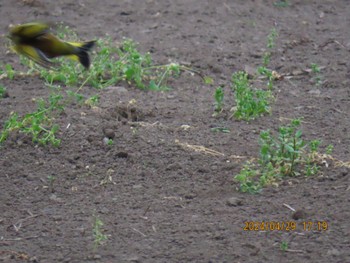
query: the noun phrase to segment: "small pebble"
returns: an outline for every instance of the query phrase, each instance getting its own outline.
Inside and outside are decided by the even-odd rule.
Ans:
[[[296,220],[301,219],[305,219],[307,217],[307,213],[305,211],[301,210],[298,210],[294,212],[292,216],[293,219]]]

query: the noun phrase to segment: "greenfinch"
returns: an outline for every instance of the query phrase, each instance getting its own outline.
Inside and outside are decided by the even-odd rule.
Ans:
[[[66,56],[71,59],[79,61],[87,70],[90,65],[90,60],[88,52],[94,45],[96,41],[80,42],[82,43],[74,42],[66,42],[59,39],[51,33],[47,24],[34,22],[15,26],[11,28],[8,38],[12,41],[13,44],[12,49],[17,53],[25,56],[42,66],[51,68],[53,64],[49,59],[62,56]]]

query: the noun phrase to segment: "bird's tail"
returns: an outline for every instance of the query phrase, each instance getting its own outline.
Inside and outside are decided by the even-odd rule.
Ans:
[[[71,42],[67,42],[70,44],[78,48],[76,54],[68,56],[72,59],[77,60],[87,69],[89,68],[90,64],[90,58],[88,52],[94,45],[96,41],[90,41],[81,43]]]

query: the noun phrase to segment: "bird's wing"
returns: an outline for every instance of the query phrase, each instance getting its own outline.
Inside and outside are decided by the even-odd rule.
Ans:
[[[45,54],[38,49],[33,47],[29,45],[16,45],[14,46],[13,47],[14,51],[17,52],[17,53],[25,56],[42,66],[48,68],[52,68],[53,64],[47,57]]]
[[[31,38],[35,38],[48,32],[49,28],[50,27],[46,24],[42,23],[26,23],[28,24],[19,25],[12,28],[11,27],[10,33],[13,35],[19,36],[20,37],[29,39]]]

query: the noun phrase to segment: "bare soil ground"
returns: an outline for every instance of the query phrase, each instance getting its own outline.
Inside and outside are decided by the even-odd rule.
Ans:
[[[233,178],[240,170],[245,160],[258,156],[258,138],[260,131],[267,129],[275,130],[289,119],[303,117],[304,138],[323,140],[323,145],[334,144],[333,158],[349,162],[350,128],[350,53],[350,6],[347,0],[289,1],[288,7],[277,7],[272,0],[241,0],[237,1],[201,0],[121,0],[80,1],[4,0],[0,3],[1,33],[6,34],[9,25],[38,20],[43,21],[63,22],[73,28],[82,39],[104,38],[107,32],[116,42],[125,37],[135,40],[143,52],[151,51],[154,61],[160,64],[172,61],[186,63],[214,78],[215,85],[205,85],[198,76],[185,74],[171,83],[172,90],[165,92],[146,92],[131,86],[107,88],[100,93],[101,101],[97,109],[72,105],[56,120],[60,125],[61,146],[57,148],[37,146],[23,137],[9,140],[0,147],[0,260],[4,262],[318,262],[350,262],[350,168],[335,166],[332,162],[316,176],[288,178],[285,184],[264,189],[261,194],[253,195],[238,192]],[[269,66],[281,74],[291,74],[292,78],[278,81],[274,84],[276,98],[271,115],[262,117],[248,123],[223,116],[213,117],[213,93],[216,85],[224,85],[229,90],[231,74],[248,66],[255,67],[260,65],[266,46],[266,38],[274,26],[279,33]],[[0,80],[9,92],[9,97],[0,99],[0,129],[12,110],[24,114],[36,108],[33,99],[49,96],[49,91],[41,79],[33,77]],[[298,222],[297,231],[243,231],[246,221]],[[92,228],[96,215],[104,224],[102,232],[109,237],[105,244],[94,250]],[[6,41],[2,38],[0,49],[1,62],[20,68],[18,56],[8,52]],[[136,119],[118,119],[119,112],[132,99],[136,100]],[[326,221],[330,225],[327,231],[304,231],[302,222]],[[313,77],[303,70],[310,68],[311,62],[321,66],[322,85],[316,86]],[[115,134],[115,143],[110,147],[103,143],[105,129],[112,129]],[[201,146],[223,153],[216,156],[184,146],[188,144]],[[227,127],[231,133],[212,133],[211,128],[217,126]],[[303,212],[299,220],[283,203]],[[48,175],[56,178],[53,189],[48,186]],[[233,105],[233,97],[226,96],[226,105]],[[96,92],[91,88],[85,86],[83,92],[87,94]],[[281,244],[288,244],[287,252],[280,249]],[[243,160],[232,156],[245,156]]]

